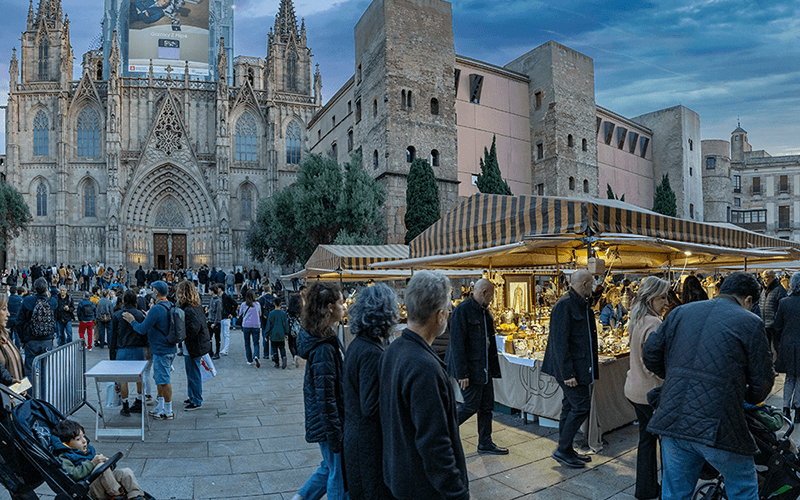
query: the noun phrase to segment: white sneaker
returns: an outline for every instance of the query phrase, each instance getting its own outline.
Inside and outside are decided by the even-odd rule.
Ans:
[[[226,356],[228,355],[228,351],[226,350],[224,350],[219,353],[222,355],[226,355]]]
[[[248,367],[249,366],[252,365],[252,362],[247,362]]]

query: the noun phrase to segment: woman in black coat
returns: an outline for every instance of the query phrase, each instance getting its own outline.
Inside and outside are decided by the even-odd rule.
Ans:
[[[795,273],[792,277],[790,282],[788,296],[779,301],[774,321],[773,327],[781,340],[775,367],[777,372],[786,374],[784,386],[783,403],[784,414],[790,418],[790,408],[795,410],[794,423],[800,422],[800,371],[800,273]]]
[[[382,456],[382,437],[379,410],[379,364],[384,351],[382,341],[388,338],[399,317],[396,294],[386,285],[379,284],[360,291],[357,299],[348,312],[349,323],[355,338],[348,348],[345,358],[343,374],[343,384],[345,417],[343,454],[349,492],[351,500],[378,500],[391,499],[392,495],[383,481]]]
[[[201,306],[199,294],[193,283],[187,280],[183,280],[176,286],[176,296],[179,307],[184,310],[185,318],[186,337],[184,344],[188,355],[184,355],[184,359],[187,378],[188,392],[188,398],[184,410],[189,411],[199,409],[202,404],[202,381],[199,364],[202,357],[211,351],[211,341],[205,314]]]

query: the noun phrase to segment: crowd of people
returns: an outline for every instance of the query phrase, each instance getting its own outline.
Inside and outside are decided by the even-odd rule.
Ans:
[[[306,441],[319,444],[323,463],[296,494],[294,500],[404,498],[469,498],[469,486],[459,426],[477,412],[478,453],[503,455],[510,452],[492,441],[493,379],[500,377],[492,315],[488,309],[494,297],[494,284],[485,278],[475,283],[469,295],[452,311],[450,280],[442,273],[420,270],[408,281],[404,295],[408,323],[400,333],[397,294],[381,283],[362,289],[347,312],[343,292],[336,283],[316,282],[292,295],[287,306],[268,284],[259,293],[247,283],[240,289],[216,282],[205,285],[212,298],[207,308],[201,307],[199,287],[188,276],[175,284],[155,279],[148,287],[111,290],[96,287],[75,305],[63,285],[58,288],[39,276],[28,295],[18,286],[9,297],[0,293],[0,381],[7,384],[22,379],[33,356],[71,340],[71,321],[76,312],[80,336],[91,348],[108,346],[110,359],[149,360],[157,392],[152,418],[174,420],[170,374],[175,355],[183,354],[188,387],[185,411],[202,408],[203,396],[198,360],[209,354],[214,360],[229,353],[232,322],[240,325],[245,341],[244,363],[261,367],[260,354],[280,370],[305,358],[304,393]],[[542,372],[555,377],[563,393],[558,442],[552,456],[562,466],[582,469],[592,458],[574,448],[574,439],[589,413],[594,382],[600,377],[595,314],[604,314],[610,322],[627,322],[630,345],[630,369],[623,389],[640,422],[635,498],[689,498],[705,461],[725,476],[728,498],[755,498],[758,487],[754,462],[755,444],[745,422],[745,405],[762,405],[773,386],[776,371],[786,374],[783,413],[800,422],[800,272],[790,279],[788,294],[775,273],[769,270],[758,276],[737,271],[720,283],[718,295],[710,300],[695,276],[684,278],[680,295],[666,280],[651,275],[637,284],[635,296],[623,313],[616,302],[595,312],[596,282],[586,269],[573,272],[568,290],[554,305]],[[150,389],[138,385],[132,402],[127,384],[121,384],[122,415],[140,412]],[[182,310],[187,338],[178,346],[167,339],[174,308]],[[345,356],[334,329],[346,316],[354,338]],[[663,469],[659,485],[657,468],[660,444]],[[15,346],[14,338],[23,344],[24,357]],[[457,404],[456,391],[460,390],[464,401]]]

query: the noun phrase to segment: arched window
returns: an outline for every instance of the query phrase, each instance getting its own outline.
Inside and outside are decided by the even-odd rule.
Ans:
[[[584,139],[582,139],[582,149],[583,151],[587,151],[588,149],[587,141],[584,137]]]
[[[378,101],[376,97],[373,101],[373,116],[376,117],[377,117],[378,111]]]
[[[299,164],[301,160],[301,127],[294,121],[289,124],[286,133],[287,160],[287,164]]]
[[[568,136],[568,147],[572,148],[574,145],[574,140],[572,135],[570,133]]]
[[[589,193],[589,184],[588,180],[584,180],[583,185],[583,192],[585,193]]]
[[[407,100],[406,105],[409,110],[412,109],[413,109],[413,98],[412,100],[413,94],[411,90],[410,89],[407,93]]]
[[[36,215],[39,216],[47,216],[47,197],[48,191],[47,187],[44,182],[40,182],[37,188],[36,193],[36,204],[37,202]]]
[[[242,161],[253,162],[257,161],[257,129],[255,120],[250,113],[244,113],[237,121],[235,137],[235,157],[236,161]]]
[[[253,195],[251,187],[248,185],[244,185],[241,191],[241,221],[251,221],[253,218]]]
[[[248,67],[248,80],[251,86],[254,86],[255,74],[254,68],[250,67],[249,69]]]
[[[575,190],[575,181],[574,177],[569,177],[569,190]]]
[[[434,149],[431,152],[430,156],[430,160],[431,166],[436,167],[440,166],[439,165],[439,154],[438,150]]]
[[[431,114],[434,115],[439,115],[439,103],[438,99],[432,97],[431,102]]]
[[[333,142],[331,145],[331,155],[334,159],[338,159],[338,147],[336,142]]]
[[[373,165],[374,169],[378,169],[379,165],[379,158],[377,150],[375,150],[373,154]]]
[[[103,80],[103,64],[101,60],[97,65],[96,80],[101,81],[99,80]]]
[[[48,155],[49,135],[49,126],[47,117],[41,109],[36,115],[34,121],[33,134],[34,142],[33,146],[34,156],[44,156]]]
[[[87,182],[84,189],[84,217],[96,217],[96,198],[95,187],[93,183]]]
[[[45,36],[41,38],[39,48],[38,71],[40,81],[41,80],[46,80],[49,75],[48,67],[49,51],[49,39]]]
[[[410,145],[407,149],[407,162],[409,163],[413,162],[416,157],[416,152],[414,147]]]
[[[401,107],[402,109],[406,109],[406,91],[403,89],[401,92]]]
[[[77,130],[78,136],[77,153],[79,157],[96,157],[100,155],[99,147],[100,131],[100,127],[98,114],[92,108],[85,108],[79,115]]]
[[[286,82],[287,90],[292,91],[297,91],[298,84],[297,71],[297,67],[298,57],[295,51],[290,51],[287,56],[287,63]]]

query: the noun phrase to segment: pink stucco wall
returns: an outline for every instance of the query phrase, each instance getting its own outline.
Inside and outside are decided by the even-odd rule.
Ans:
[[[479,160],[483,157],[484,148],[491,148],[492,137],[496,135],[496,146],[499,167],[514,195],[531,193],[531,160],[528,85],[523,76],[518,76],[500,68],[494,69],[484,63],[474,64],[457,57],[456,68],[461,69],[461,76],[456,100],[458,153],[459,196],[469,196],[479,191],[472,183],[472,175],[480,172]],[[469,74],[481,74],[484,78],[479,104],[469,102]]]
[[[648,128],[639,126],[599,107],[597,116],[603,121],[597,136],[599,191],[601,197],[606,197],[607,185],[611,186],[615,194],[620,198],[624,193],[626,202],[648,209],[652,208],[654,191],[652,155],[652,135]],[[650,142],[644,157],[640,156],[640,148],[637,146],[635,153],[630,153],[627,144],[620,150],[615,143],[617,127],[624,127],[630,132],[636,132],[642,137],[650,138]],[[604,140],[604,122],[610,122],[615,124],[614,139],[607,145]]]

